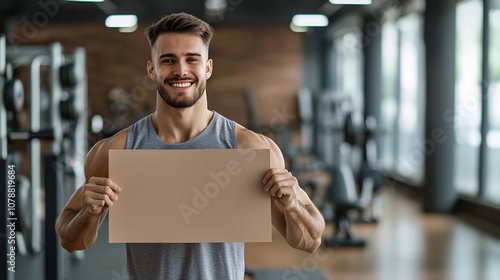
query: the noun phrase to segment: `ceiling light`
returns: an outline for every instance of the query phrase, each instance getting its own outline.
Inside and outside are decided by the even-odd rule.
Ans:
[[[302,27],[321,27],[328,26],[328,19],[325,15],[317,14],[300,14],[293,16],[292,21],[292,22],[295,26]]]
[[[132,27],[137,25],[137,16],[135,15],[111,15],[106,18],[105,23],[106,27],[115,28],[123,28]]]
[[[66,0],[64,1],[71,2],[103,2],[106,0]]]
[[[372,2],[372,0],[329,0],[330,3],[334,4],[351,5],[370,5]]]

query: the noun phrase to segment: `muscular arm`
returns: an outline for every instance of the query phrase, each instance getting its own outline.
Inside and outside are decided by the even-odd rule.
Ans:
[[[100,214],[93,214],[88,211],[88,206],[79,204],[78,202],[83,200],[84,187],[82,186],[74,193],[56,221],[56,229],[61,241],[61,245],[69,252],[90,248],[96,241],[98,234],[98,230],[104,219],[107,213],[107,208],[103,210]]]
[[[285,168],[284,159],[282,153],[274,142],[268,138],[262,135],[256,134],[242,127],[238,127],[237,134],[238,148],[261,148],[270,149],[271,155],[271,169],[268,171],[263,179],[263,189],[271,195],[272,199],[272,221],[274,226],[284,237],[289,245],[295,248],[309,252],[313,252],[321,245],[321,239],[325,224],[322,216],[303,189],[299,187],[297,179]]]
[[[117,194],[120,190],[118,186],[108,179],[108,153],[109,149],[125,149],[126,131],[122,131],[111,138],[102,140],[95,145],[88,154],[85,164],[86,183],[76,190],[67,203],[60,214],[56,222],[56,230],[61,240],[61,244],[67,251],[72,252],[78,250],[86,249],[92,246],[97,238],[99,229],[104,219],[108,212],[109,207],[113,206],[113,201],[117,199]]]

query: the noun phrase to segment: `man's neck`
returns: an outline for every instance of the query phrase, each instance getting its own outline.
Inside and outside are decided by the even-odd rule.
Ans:
[[[158,103],[156,110],[152,117],[153,125],[159,137],[164,141],[172,144],[181,143],[193,138],[203,131],[207,127],[211,120],[214,113],[207,108],[206,101],[201,99],[196,104],[188,108],[173,108],[163,103]],[[165,102],[160,99],[156,102]]]

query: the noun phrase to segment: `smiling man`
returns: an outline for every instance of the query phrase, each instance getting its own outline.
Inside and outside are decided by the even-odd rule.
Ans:
[[[156,83],[157,89],[156,111],[113,136],[97,143],[88,154],[85,165],[86,183],[77,189],[64,208],[56,223],[56,228],[64,248],[70,252],[90,248],[97,238],[98,230],[110,208],[119,197],[120,187],[108,178],[108,149],[243,149],[248,148],[271,149],[271,168],[262,179],[262,185],[257,186],[272,197],[272,223],[292,247],[312,253],[320,246],[324,225],[324,219],[304,191],[299,186],[295,177],[286,169],[282,153],[273,141],[262,135],[255,133],[209,109],[207,103],[206,83],[212,74],[213,62],[207,55],[213,31],[207,23],[191,15],[180,13],[166,16],[148,28],[147,34],[151,48],[151,61],[147,62],[148,75]],[[244,279],[244,243],[217,243],[157,244],[126,244],[128,274],[131,279]]]

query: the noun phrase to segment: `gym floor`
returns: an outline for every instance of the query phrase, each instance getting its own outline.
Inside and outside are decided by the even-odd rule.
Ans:
[[[364,248],[320,248],[314,255],[291,249],[277,232],[273,232],[273,243],[250,243],[246,245],[246,266],[254,270],[265,269],[299,269],[301,274],[284,276],[279,279],[310,279],[309,274],[314,269],[321,270],[327,279],[386,280],[499,280],[500,270],[500,229],[467,217],[461,217],[422,213],[420,204],[407,194],[398,190],[386,190],[378,197],[383,206],[383,215],[378,224],[353,224],[356,236],[366,238],[368,245]],[[71,280],[127,280],[124,244],[107,244],[107,222],[102,227],[97,241],[93,248],[85,252],[85,256],[82,260],[74,261],[71,270]],[[43,272],[43,267],[41,255],[19,258],[16,279],[39,279]],[[332,229],[329,224],[325,234],[329,234]],[[246,276],[245,280],[252,279]]]

